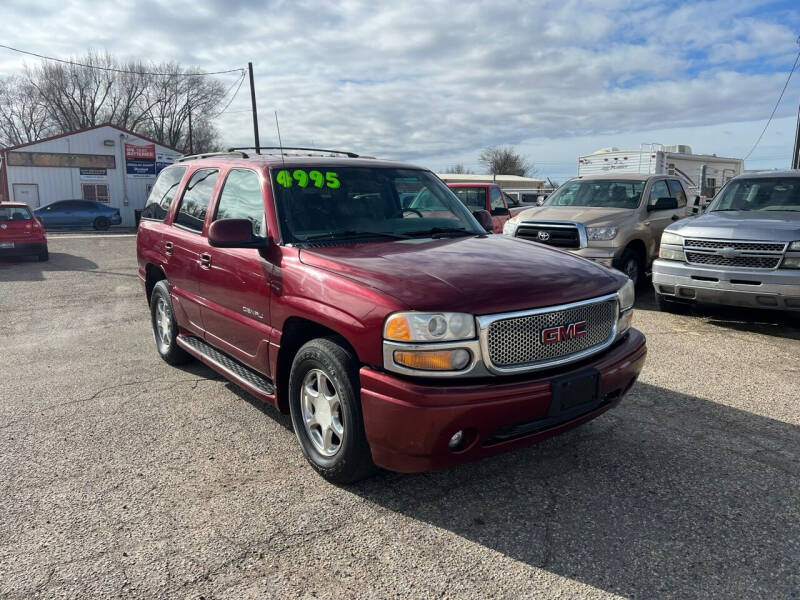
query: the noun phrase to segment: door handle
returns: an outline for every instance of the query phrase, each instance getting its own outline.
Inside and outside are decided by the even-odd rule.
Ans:
[[[211,255],[207,253],[202,253],[197,261],[201,268],[210,269],[211,267]]]
[[[164,243],[165,252],[167,255],[172,254],[173,250],[173,242],[168,241]]]

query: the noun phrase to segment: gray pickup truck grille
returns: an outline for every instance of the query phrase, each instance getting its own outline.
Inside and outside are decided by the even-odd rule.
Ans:
[[[685,239],[685,246],[689,248],[717,249],[730,248],[738,250],[758,252],[775,252],[782,253],[785,248],[785,243],[765,242],[755,242],[735,241],[715,240]]]
[[[730,240],[706,239],[689,239],[684,240],[684,248],[687,262],[693,264],[758,269],[777,269],[782,259],[786,244],[782,242]]]
[[[570,308],[545,312],[534,311],[529,315],[524,315],[507,318],[499,318],[488,325],[487,342],[489,356],[492,366],[500,368],[521,367],[556,361],[587,351],[595,347],[599,349],[609,343],[614,334],[617,316],[617,299],[606,299],[595,303],[586,303]],[[582,321],[586,322],[586,334],[581,336],[550,343],[543,343],[542,334],[544,329],[563,327]]]

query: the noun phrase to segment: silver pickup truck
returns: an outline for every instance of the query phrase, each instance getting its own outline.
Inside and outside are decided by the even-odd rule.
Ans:
[[[729,181],[702,215],[681,220],[669,226],[662,235],[659,256],[652,267],[652,278],[659,309],[672,312],[679,308],[681,304],[697,302],[793,311],[800,311],[800,169],[791,171],[743,174]]]

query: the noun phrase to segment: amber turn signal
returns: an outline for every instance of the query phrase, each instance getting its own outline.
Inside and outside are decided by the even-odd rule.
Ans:
[[[397,364],[413,369],[432,371],[456,371],[464,369],[469,363],[471,358],[470,352],[465,349],[455,349],[453,350],[436,350],[402,351],[398,350],[394,352],[394,359]]]

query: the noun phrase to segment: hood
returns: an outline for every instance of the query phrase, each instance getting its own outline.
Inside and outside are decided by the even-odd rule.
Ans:
[[[636,210],[623,208],[599,207],[557,206],[543,206],[526,209],[517,215],[520,221],[533,220],[575,221],[588,226],[597,226],[618,225],[622,222],[636,218]]]
[[[588,261],[550,247],[502,235],[440,239],[409,240],[341,245],[300,250],[300,260],[305,264],[336,273],[376,289],[400,301],[409,309],[465,312],[480,315],[542,307],[582,300],[615,292],[624,284],[625,276]]]
[[[669,226],[666,230],[687,237],[712,238],[734,240],[747,240],[788,242],[800,240],[800,212],[784,211],[717,211],[681,220]]]

